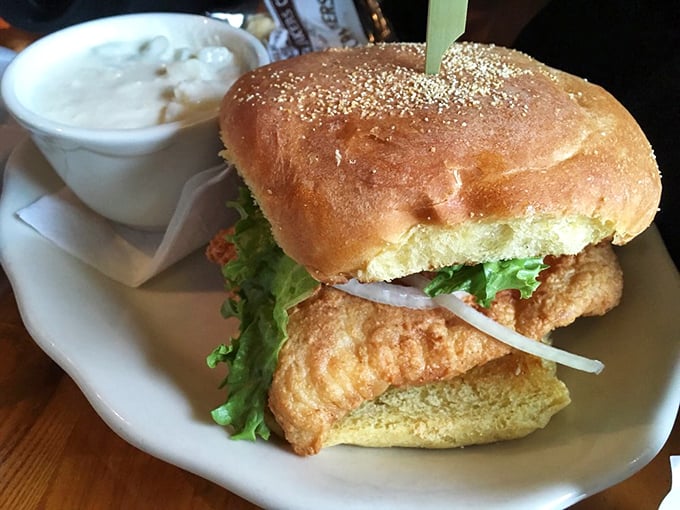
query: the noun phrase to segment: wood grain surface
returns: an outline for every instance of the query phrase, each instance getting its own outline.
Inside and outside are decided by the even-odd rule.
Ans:
[[[251,510],[257,507],[223,488],[155,458],[135,448],[116,435],[98,416],[70,377],[37,347],[24,327],[11,289],[4,274],[0,274],[0,509],[20,510],[25,509],[112,509],[140,510],[157,509],[214,509]],[[680,428],[677,422],[669,441],[653,461],[629,479],[574,506],[576,510],[637,510],[656,509],[670,487],[669,455],[680,454]],[[225,462],[225,469],[237,469]]]

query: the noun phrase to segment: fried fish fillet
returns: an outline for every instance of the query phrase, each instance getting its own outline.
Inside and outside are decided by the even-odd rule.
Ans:
[[[352,296],[328,286],[323,286],[317,294],[291,311],[288,329],[289,338],[282,348],[269,395],[269,406],[286,439],[298,455],[316,454],[322,447],[339,442],[348,442],[338,430],[344,422],[352,421],[352,413],[386,393],[448,382],[460,385],[459,379],[479,372],[485,380],[484,392],[512,397],[513,387],[502,383],[505,371],[515,375],[523,371],[535,378],[540,371],[541,385],[557,384],[554,374],[554,367],[525,355],[508,356],[513,349],[472,327],[445,309],[409,310],[378,304]],[[546,258],[550,268],[541,273],[542,283],[530,299],[522,300],[514,290],[499,293],[490,308],[481,310],[498,322],[534,339],[543,339],[556,328],[566,326],[581,316],[604,314],[619,303],[623,284],[622,272],[612,249],[607,243],[589,247],[578,255]],[[446,440],[430,438],[429,444],[434,447],[455,446],[521,436],[545,424],[550,417],[568,402],[566,387],[555,405],[545,405],[541,415],[530,421],[534,424],[515,431],[506,429],[504,437],[495,437],[493,431],[469,429],[467,439]],[[503,357],[508,358],[482,371],[478,368]],[[365,444],[378,445],[383,439],[374,439]],[[416,444],[428,444],[427,438],[420,437]],[[517,412],[509,402],[509,412]],[[400,440],[391,444],[406,444]]]

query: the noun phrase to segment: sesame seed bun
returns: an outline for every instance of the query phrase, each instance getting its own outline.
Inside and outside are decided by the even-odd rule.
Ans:
[[[440,75],[424,75],[424,44],[389,44],[313,53],[260,68],[243,76],[224,97],[220,118],[225,157],[235,164],[273,228],[274,237],[285,252],[322,282],[337,282],[353,276],[365,281],[387,280],[447,265],[542,255],[576,254],[588,245],[611,239],[614,244],[625,244],[651,224],[660,200],[660,176],[650,145],[632,116],[606,90],[579,78],[548,67],[519,52],[490,45],[455,43],[444,59]]]

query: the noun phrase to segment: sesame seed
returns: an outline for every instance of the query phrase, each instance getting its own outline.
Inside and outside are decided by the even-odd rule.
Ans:
[[[317,59],[318,65],[301,65],[289,70],[261,68],[254,73],[270,73],[266,79],[252,81],[246,92],[238,88],[234,93],[237,100],[243,102],[268,101],[278,105],[279,110],[298,116],[301,120],[314,123],[333,116],[358,115],[362,118],[411,117],[423,110],[440,113],[452,109],[480,108],[484,105],[518,107],[521,113],[527,113],[528,106],[520,94],[505,86],[506,82],[515,77],[534,74],[534,70],[516,64],[518,51],[497,51],[494,46],[474,43],[456,43],[444,54],[440,73],[434,75],[424,74],[425,45],[413,43],[371,45],[361,48],[336,48],[308,57]],[[426,114],[422,117],[426,123],[433,119]],[[547,68],[542,73],[554,80]]]

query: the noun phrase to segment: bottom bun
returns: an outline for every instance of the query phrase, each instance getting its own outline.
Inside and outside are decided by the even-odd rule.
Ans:
[[[513,353],[488,363],[450,381],[403,388],[391,388],[375,400],[365,403],[338,422],[331,430],[323,445],[350,444],[371,447],[389,447],[450,448],[520,438],[547,425],[551,417],[570,403],[568,388],[555,376],[555,364],[520,353]]]

